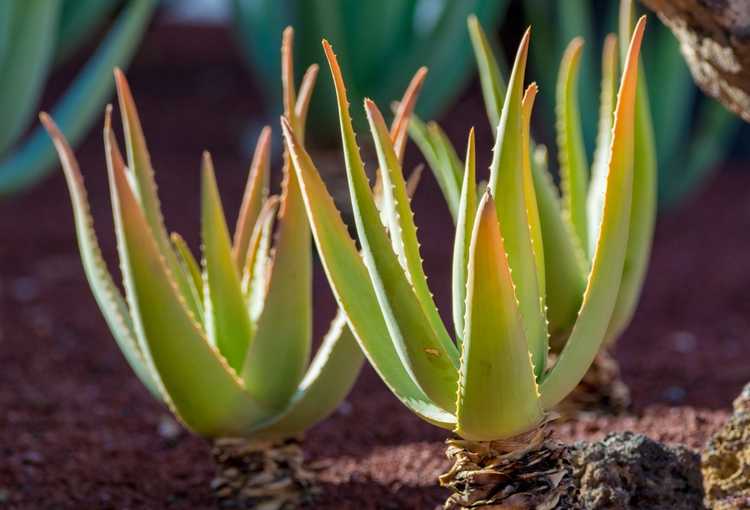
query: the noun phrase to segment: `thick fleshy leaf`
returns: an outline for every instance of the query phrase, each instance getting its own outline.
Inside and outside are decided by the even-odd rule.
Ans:
[[[473,127],[469,132],[464,174],[453,248],[452,263],[452,308],[454,328],[459,341],[463,338],[466,296],[467,271],[469,260],[469,251],[477,205],[476,182],[475,139]]]
[[[291,166],[289,155],[285,153],[284,160],[282,194],[277,224],[277,231],[270,269],[268,287],[261,314],[256,325],[255,335],[242,370],[242,376],[249,391],[275,409],[284,409],[302,378],[310,357],[312,334],[312,258],[310,233],[298,180]],[[282,47],[282,78],[285,114],[291,118],[296,133],[301,135],[304,129],[303,121],[296,116],[297,97],[294,82],[292,49],[293,31],[289,28],[284,31]]]
[[[467,287],[466,320],[461,361],[456,433],[467,439],[486,441],[509,438],[532,429],[540,423],[543,414],[533,367],[515,294],[513,282],[494,204],[489,194],[485,194],[479,206],[471,241]]]
[[[50,135],[58,152],[72,202],[78,244],[84,271],[95,299],[119,347],[132,369],[141,381],[157,399],[162,400],[162,395],[151,372],[145,362],[137,340],[131,316],[126,304],[111,276],[104,261],[95,231],[86,191],[77,161],[70,146],[52,119],[47,114],[41,113],[40,119]]]
[[[391,204],[390,225],[390,235],[393,248],[406,272],[425,315],[447,351],[455,350],[455,346],[440,316],[427,282],[423,267],[416,227],[410,205],[410,200],[401,166],[392,143],[384,120],[378,108],[373,102],[365,99],[365,108],[375,144],[383,180],[384,204]]]
[[[445,199],[455,223],[457,217],[457,213],[460,199],[461,181],[463,170],[453,147],[438,125],[433,122],[426,124],[416,116],[412,116],[409,126],[409,135],[420,150],[436,179]]]
[[[455,403],[458,361],[457,351],[453,343],[448,343],[432,329],[411,284],[404,273],[396,255],[391,249],[387,233],[381,222],[364,168],[349,115],[344,82],[332,49],[325,40],[324,47],[334,80],[341,124],[341,134],[353,213],[362,250],[362,256],[391,338],[402,361],[426,394],[444,409],[452,410]]]
[[[295,105],[294,114],[298,120],[300,128],[300,132],[302,143],[304,143],[305,127],[311,99],[319,70],[318,64],[311,64],[308,68],[304,75],[300,84],[299,92]]]
[[[557,362],[543,381],[541,387],[542,401],[545,408],[551,408],[564,398],[580,381],[588,369],[605,337],[616,302],[622,278],[628,243],[633,189],[634,133],[638,76],[638,58],[646,20],[643,16],[635,28],[628,52],[619,91],[615,116],[603,218],[592,266],[579,315],[572,332]]]
[[[266,125],[261,132],[255,150],[233,238],[233,254],[238,270],[241,270],[245,262],[251,235],[263,203],[268,195],[270,172],[271,128]]]
[[[589,260],[593,255],[600,226],[604,202],[609,154],[617,90],[618,65],[617,64],[617,37],[610,33],[605,40],[602,59],[602,74],[600,104],[597,139],[587,199],[588,238],[589,243],[587,248]]]
[[[144,340],[143,351],[147,364],[157,373],[172,409],[185,425],[197,433],[209,437],[241,437],[256,424],[269,418],[272,414],[245,391],[240,380],[221,355],[210,344],[188,309],[159,248],[141,206],[129,184],[124,164],[116,147],[112,131],[107,130],[107,157],[118,247],[128,301],[132,311],[136,328]],[[230,258],[230,267],[234,267]]]
[[[154,10],[159,2],[155,0],[131,0],[121,11],[102,43],[90,57],[81,71],[52,109],[52,114],[72,144],[77,144],[88,132],[91,122],[100,114],[101,108],[110,97],[113,82],[108,79],[113,67],[126,65],[139,43]],[[17,149],[0,163],[0,196],[8,195],[30,186],[46,175],[54,163],[55,151],[43,129],[35,129]],[[29,84],[14,73],[8,73],[15,82],[25,87]],[[19,2],[26,4],[48,4],[51,2]],[[7,65],[2,65],[3,69],[7,70]],[[11,3],[6,0],[3,5]],[[1,85],[2,91],[7,89]]]
[[[561,184],[564,212],[572,225],[580,246],[585,249],[588,245],[587,236],[586,199],[588,171],[578,99],[578,73],[583,42],[582,38],[574,38],[564,53],[558,78],[557,89],[556,123],[560,168]]]
[[[489,188],[493,194],[511,269],[528,342],[537,376],[541,375],[545,368],[548,345],[547,327],[542,298],[540,294],[527,205],[524,189],[522,132],[523,128],[522,101],[524,74],[531,30],[527,30],[519,46],[498,126],[490,173]]]
[[[203,281],[200,267],[183,238],[174,231],[170,237],[180,263],[180,268],[187,278],[193,298],[200,304],[198,311],[199,315],[198,318],[203,325],[205,318],[202,306],[202,301]]]
[[[4,154],[24,132],[33,116],[52,65],[57,37],[58,19],[61,8],[61,2],[27,2],[14,2],[13,25],[9,27],[11,31],[11,41],[7,48],[5,59],[1,62],[3,71],[0,75],[0,110],[3,120],[0,126],[0,154]]]
[[[484,102],[493,135],[495,134],[500,120],[500,115],[507,89],[506,84],[500,72],[500,68],[485,34],[476,16],[472,15],[468,19],[468,28],[477,64]]]
[[[399,162],[402,165],[406,146],[408,139],[408,130],[411,119],[416,103],[427,73],[427,69],[422,67],[415,74],[405,92],[401,100],[393,105],[394,115],[390,130],[390,138]],[[381,215],[385,225],[389,226],[388,219],[393,213],[392,210],[383,209],[383,195],[381,169],[376,170],[376,182],[373,188],[373,192],[376,198],[376,203],[381,211]]]
[[[188,280],[180,269],[178,260],[169,241],[162,214],[149,153],[134,100],[125,76],[119,69],[115,69],[114,73],[124,133],[128,164],[127,170],[134,183],[134,191],[155,238],[157,245],[176,281],[179,289],[186,301],[192,313],[198,315],[199,305],[193,298]]]
[[[537,273],[537,281],[543,309],[545,308],[546,284],[545,265],[542,229],[532,171],[531,154],[531,142],[530,125],[533,108],[538,89],[537,83],[532,83],[527,87],[522,100],[522,148],[523,188],[528,217],[532,245]]]
[[[545,298],[549,333],[553,337],[567,337],[576,319],[586,284],[585,260],[583,252],[575,241],[570,223],[564,219],[557,189],[547,168],[546,148],[538,145],[534,151],[532,173],[542,231],[545,267]]]
[[[633,203],[631,210],[630,231],[624,269],[617,302],[607,334],[607,340],[611,341],[617,338],[629,323],[635,311],[646,274],[652,245],[657,207],[657,160],[654,133],[645,77],[641,63],[636,98],[633,183]],[[622,30],[627,27],[628,32],[620,36],[626,39],[630,35],[632,23],[620,25]]]
[[[312,333],[312,258],[310,233],[297,177],[289,165],[285,165],[285,176],[267,292],[262,311],[256,326],[255,336],[248,352],[242,374],[249,391],[257,395],[274,408],[283,407],[294,392],[302,377],[310,356]]]
[[[253,432],[253,439],[280,439],[297,436],[332,413],[344,399],[354,384],[362,366],[364,359],[362,352],[348,327],[344,313],[339,310],[299,386],[285,410],[267,423],[263,424]]]
[[[264,306],[267,292],[271,265],[269,256],[271,247],[271,239],[274,221],[278,207],[279,199],[277,195],[269,197],[264,205],[254,229],[250,240],[245,264],[242,275],[242,289],[245,296],[252,325],[255,328]]]
[[[237,372],[241,370],[252,335],[251,325],[241,289],[239,273],[232,256],[230,239],[216,182],[212,162],[209,154],[204,152],[202,168],[201,226],[204,267],[204,306],[206,318],[206,332],[210,341],[224,357],[229,365]]]
[[[296,138],[289,123],[282,119],[282,126],[287,148],[291,154],[294,168],[299,178],[308,216],[318,251],[329,282],[339,305],[346,315],[349,326],[371,364],[391,391],[410,409],[425,420],[444,428],[453,429],[454,416],[434,403],[415,382],[403,364],[391,338],[382,314],[378,312],[379,304],[364,263],[324,183],[308,155]]]

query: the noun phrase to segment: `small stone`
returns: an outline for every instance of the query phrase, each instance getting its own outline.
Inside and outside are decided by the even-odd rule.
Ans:
[[[693,333],[686,331],[680,331],[673,334],[673,341],[674,349],[679,352],[684,354],[690,353],[694,351],[697,345],[697,337]]]
[[[164,439],[171,442],[176,440],[181,433],[181,429],[179,425],[171,416],[163,415],[160,419],[158,426],[158,434]]]
[[[345,400],[338,405],[337,411],[340,415],[345,416],[350,416],[353,411],[353,407],[352,405],[349,401]]]
[[[686,392],[684,388],[677,386],[670,386],[664,391],[663,395],[664,399],[670,402],[674,403],[678,403],[682,401],[686,396]]]
[[[20,303],[28,303],[36,299],[40,294],[38,281],[34,278],[30,277],[19,277],[13,281],[10,292],[14,300]]]

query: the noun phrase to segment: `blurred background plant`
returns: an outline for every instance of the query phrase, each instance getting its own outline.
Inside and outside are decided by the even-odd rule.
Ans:
[[[465,18],[473,12],[485,27],[495,28],[504,17],[509,0],[467,0],[459,2],[443,0],[242,0],[232,0],[232,17],[239,43],[267,97],[267,105],[280,105],[279,63],[275,51],[279,33],[288,25],[294,26],[300,42],[299,47],[298,71],[321,60],[320,42],[325,36],[340,52],[338,58],[347,76],[351,102],[361,104],[365,95],[380,104],[387,104],[399,96],[418,67],[427,66],[430,70],[418,109],[420,115],[430,118],[440,115],[456,98],[471,77],[473,66],[470,42],[465,29]],[[311,122],[315,127],[310,134],[314,142],[324,143],[337,141],[338,119],[336,115],[334,90],[330,83],[322,83],[312,107]],[[366,126],[364,115],[355,109],[355,125],[360,128]],[[278,115],[278,110],[268,114]]]
[[[113,86],[110,76],[113,67],[126,65],[134,52],[159,0],[3,0],[0,4],[0,110],[3,120],[0,126],[0,195],[8,195],[33,185],[52,169],[56,160],[54,149],[43,129],[39,127],[23,138],[35,118],[42,95],[52,72],[61,64],[69,60],[97,31],[111,17],[116,14],[115,20],[99,46],[52,110],[62,130],[74,145],[81,140],[109,97]]]
[[[676,205],[706,182],[732,149],[741,121],[716,101],[703,95],[694,83],[673,34],[662,23],[651,23],[642,57],[649,83],[649,96],[661,99],[651,104],[658,160],[658,192],[660,209]],[[584,98],[598,97],[603,35],[617,30],[617,2],[600,2],[593,0],[579,0],[573,1],[523,0],[523,9],[527,22],[534,27],[535,42],[530,51],[532,74],[539,84],[542,91],[554,91],[557,77],[557,66],[568,42],[576,36],[582,36],[587,44],[581,56],[580,95]],[[582,101],[581,106],[584,137],[587,150],[592,151],[596,137],[596,102]],[[543,110],[551,133],[554,125],[554,93],[541,93],[539,99],[545,102]]]

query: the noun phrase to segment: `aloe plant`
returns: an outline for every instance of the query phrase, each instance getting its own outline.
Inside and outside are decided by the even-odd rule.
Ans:
[[[563,500],[572,482],[566,471],[563,451],[545,437],[544,425],[549,413],[581,380],[605,340],[627,287],[622,284],[633,245],[631,220],[639,192],[638,141],[638,57],[645,26],[643,17],[636,26],[627,52],[609,136],[601,142],[608,150],[602,178],[604,192],[591,262],[581,274],[577,255],[561,253],[547,261],[547,247],[572,242],[561,222],[559,232],[543,222],[549,210],[556,206],[549,186],[538,189],[534,180],[548,177],[532,169],[529,124],[537,86],[533,84],[522,94],[530,31],[522,38],[500,112],[490,178],[485,191],[477,192],[474,135],[470,133],[460,185],[453,257],[454,335],[438,313],[423,270],[417,233],[396,150],[375,102],[365,100],[365,108],[377,153],[384,194],[379,210],[364,169],[349,111],[344,79],[330,44],[323,42],[335,86],[349,190],[361,255],[342,221],[331,196],[288,118],[283,120],[283,132],[301,187],[312,231],[328,280],[352,331],[368,359],[390,390],[413,412],[430,423],[454,432],[461,438],[450,442],[448,453],[456,464],[440,481],[455,491],[446,506],[473,507],[506,504],[515,508],[552,508]],[[566,298],[569,308],[578,308],[572,331],[556,363],[548,370],[547,306]],[[582,287],[561,286],[561,282],[580,277]]]
[[[310,361],[312,318],[312,259],[310,233],[298,180],[285,154],[281,196],[269,196],[270,128],[265,128],[258,141],[233,239],[229,235],[210,156],[205,152],[202,167],[201,221],[202,251],[200,265],[178,234],[166,235],[149,154],[134,101],[124,75],[118,70],[115,74],[128,163],[123,160],[110,121],[111,108],[107,108],[104,141],[118,249],[125,293],[124,299],[102,259],[81,174],[70,145],[48,115],[40,116],[58,151],[72,201],[79,248],[89,285],[118,345],[139,379],[190,431],[213,440],[220,473],[217,496],[273,505],[295,503],[310,480],[302,465],[297,438],[308,428],[331,413],[350,390],[364,359],[340,311],[335,317],[315,357]],[[292,29],[285,30],[282,48],[284,110],[301,144],[308,110],[318,66],[307,69],[297,96],[292,71]],[[406,136],[405,110],[401,116],[401,137]],[[405,104],[414,102],[406,95]]]
[[[546,148],[531,141],[533,153],[531,185],[539,199],[538,215],[544,240],[540,265],[544,264],[550,285],[546,301],[553,358],[559,354],[575,325],[589,271],[595,254],[597,237],[602,213],[618,73],[618,38],[610,33],[603,46],[597,145],[589,165],[584,141],[578,83],[584,41],[577,37],[570,42],[560,65],[556,90],[556,120],[557,148],[562,195],[558,193],[549,174]],[[657,175],[654,137],[645,75],[641,70],[638,88],[635,140],[634,187],[629,242],[619,295],[601,352],[579,388],[565,403],[564,415],[580,412],[622,412],[629,404],[629,391],[619,377],[619,367],[609,353],[615,341],[631,321],[644,282],[651,249],[657,205]],[[462,165],[453,147],[436,122],[423,123],[414,118],[410,131],[441,186],[444,196],[456,222],[461,186]],[[497,131],[507,87],[498,63],[478,20],[470,16],[468,23],[477,63],[488,118],[493,132]],[[620,47],[627,49],[632,27],[632,1],[621,0]],[[460,326],[463,318],[454,313],[454,322]]]
[[[642,55],[644,68],[650,78],[648,89],[650,95],[661,99],[651,106],[656,138],[656,155],[660,170],[658,178],[658,192],[659,206],[664,209],[678,205],[704,185],[732,148],[741,122],[717,101],[702,94],[693,81],[688,68],[680,52],[678,41],[667,27],[657,22],[650,32],[650,43]],[[580,58],[582,62],[579,88],[583,97],[595,97],[598,85],[597,72],[605,70],[599,65],[598,56],[603,48],[597,42],[595,34],[615,29],[617,22],[617,3],[586,0],[572,2],[565,0],[524,0],[522,4],[526,19],[537,28],[538,40],[530,55],[531,65],[543,90],[554,89],[556,79],[555,64],[570,39],[577,35],[583,35],[589,45]],[[583,131],[586,147],[593,147],[597,136],[596,105],[583,103]],[[548,95],[543,103],[548,106],[546,120],[551,123],[555,118],[551,114],[554,97]]]
[[[43,129],[34,130],[25,138],[21,138],[32,121],[45,85],[55,64],[67,58],[106,17],[121,3],[116,0],[80,0],[48,1],[4,0],[0,5],[0,110],[3,114],[3,122],[0,128],[0,196],[10,194],[32,186],[41,179],[52,169],[56,154]],[[128,0],[122,8],[108,34],[52,110],[63,131],[74,144],[81,140],[112,91],[111,81],[105,78],[114,66],[125,66],[132,56],[159,0]]]
[[[318,61],[318,42],[325,36],[343,50],[340,58],[343,69],[350,72],[350,94],[358,103],[367,95],[378,101],[391,101],[409,81],[411,71],[420,65],[427,65],[432,71],[419,106],[420,114],[429,116],[438,115],[454,100],[470,77],[470,45],[463,28],[463,20],[473,11],[487,26],[495,26],[503,17],[508,4],[508,0],[467,0],[450,2],[425,0],[354,0],[232,0],[233,17],[240,46],[264,89],[266,96],[271,99],[278,96],[278,62],[272,50],[278,34],[286,24],[295,26],[301,40],[299,64],[305,66]],[[315,123],[314,141],[325,144],[336,140],[337,132],[334,92],[326,83],[320,90],[321,96],[312,107],[311,117]],[[356,112],[355,125],[367,126],[364,116]],[[268,105],[276,105],[278,101],[268,101]]]

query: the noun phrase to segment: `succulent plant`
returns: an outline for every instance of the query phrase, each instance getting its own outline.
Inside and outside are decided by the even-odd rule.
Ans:
[[[111,94],[112,84],[106,77],[113,67],[126,65],[135,51],[159,0],[75,0],[51,1],[4,0],[0,4],[0,109],[3,113],[3,122],[0,128],[0,196],[17,192],[34,184],[50,171],[55,161],[55,151],[43,129],[34,130],[26,139],[22,137],[32,120],[46,83],[56,63],[61,62],[76,49],[119,4],[125,3],[106,37],[53,109],[63,131],[75,145],[87,132],[93,120]]]
[[[544,228],[542,220],[546,208],[556,206],[548,184],[540,192],[534,184],[536,172],[532,169],[529,124],[537,86],[533,84],[522,94],[530,31],[522,38],[500,114],[487,191],[476,192],[474,135],[470,132],[465,167],[461,175],[453,258],[455,337],[451,335],[438,312],[423,270],[417,233],[400,163],[381,114],[374,102],[365,99],[365,108],[378,157],[383,194],[379,210],[364,169],[348,109],[344,79],[330,44],[323,42],[336,90],[349,190],[361,254],[343,222],[332,199],[289,119],[282,120],[285,141],[300,183],[311,228],[328,280],[353,333],[368,359],[390,390],[413,412],[430,423],[456,433],[461,438],[450,442],[448,453],[457,463],[440,481],[455,491],[447,505],[479,507],[485,504],[518,504],[517,508],[554,508],[571,486],[562,451],[546,440],[544,426],[549,413],[581,380],[608,334],[624,289],[622,283],[631,247],[631,208],[642,184],[635,161],[639,50],[646,22],[642,17],[632,34],[611,122],[611,136],[602,142],[608,148],[602,173],[601,221],[595,234],[594,252],[580,288],[561,285],[568,271],[564,253],[548,261],[546,246],[571,241],[562,223],[557,230]],[[572,331],[556,363],[548,369],[547,303],[565,298],[570,308],[579,307]]]
[[[655,129],[656,157],[660,171],[658,177],[658,197],[660,209],[678,205],[707,182],[735,143],[741,122],[717,101],[704,95],[694,83],[679,48],[679,43],[669,29],[661,23],[655,23],[649,32],[649,44],[642,54],[643,67],[650,78],[648,87],[649,95],[660,98],[650,106]],[[536,29],[537,43],[530,53],[530,64],[543,90],[554,87],[557,78],[555,64],[569,40],[578,35],[584,35],[588,47],[581,56],[581,72],[579,85],[582,97],[595,97],[598,86],[597,72],[604,69],[598,63],[598,56],[603,49],[594,35],[617,29],[618,3],[587,0],[572,2],[564,0],[523,0],[522,4],[525,17]],[[597,137],[596,104],[583,103],[581,107],[583,112],[582,124],[586,147],[592,148]],[[555,98],[548,94],[544,103],[547,122],[553,122],[552,107]],[[663,95],[665,89],[671,93]]]
[[[333,411],[350,390],[364,359],[341,311],[337,314],[315,357],[310,362],[312,313],[312,258],[310,233],[299,182],[285,153],[281,196],[268,196],[270,160],[270,128],[266,128],[259,138],[233,239],[229,235],[210,156],[205,152],[202,167],[202,252],[200,265],[178,234],[166,235],[152,168],[138,113],[124,75],[118,70],[115,75],[125,138],[127,165],[122,157],[110,121],[111,108],[107,108],[104,137],[117,244],[125,292],[124,299],[105,266],[95,232],[82,177],[70,146],[48,115],[40,115],[57,148],[71,196],[80,251],[88,282],[115,339],[135,373],[154,396],[168,406],[180,422],[195,433],[214,440],[216,458],[221,464],[217,495],[276,504],[299,500],[299,491],[309,483],[309,475],[301,468],[301,452],[295,441],[301,433]],[[282,49],[284,108],[297,140],[303,143],[306,117],[318,67],[309,68],[296,95],[292,66],[292,29],[286,29]],[[423,73],[407,92],[394,131],[404,143],[409,116]]]
[[[530,142],[532,149],[532,186],[539,201],[538,214],[543,240],[543,255],[538,262],[545,265],[548,285],[546,300],[548,325],[553,356],[559,355],[577,320],[589,269],[593,262],[602,211],[618,75],[617,36],[610,34],[603,45],[601,91],[597,144],[589,167],[583,136],[577,86],[584,40],[576,38],[570,42],[560,65],[556,90],[556,132],[562,195],[558,193],[549,174],[546,147]],[[645,278],[651,247],[656,216],[657,174],[654,137],[645,76],[641,69],[636,103],[633,205],[631,209],[630,235],[620,290],[602,350],[576,392],[566,401],[564,415],[579,412],[621,412],[629,406],[629,391],[619,377],[619,367],[609,353],[610,348],[632,319]],[[456,221],[461,187],[462,164],[450,142],[435,122],[423,123],[415,117],[409,130],[437,178],[447,203]],[[487,115],[494,134],[497,130],[507,87],[487,38],[476,18],[470,16],[468,25],[474,47]],[[623,0],[621,4],[620,45],[624,59],[632,28],[632,0]],[[453,322],[461,326],[460,308]]]

